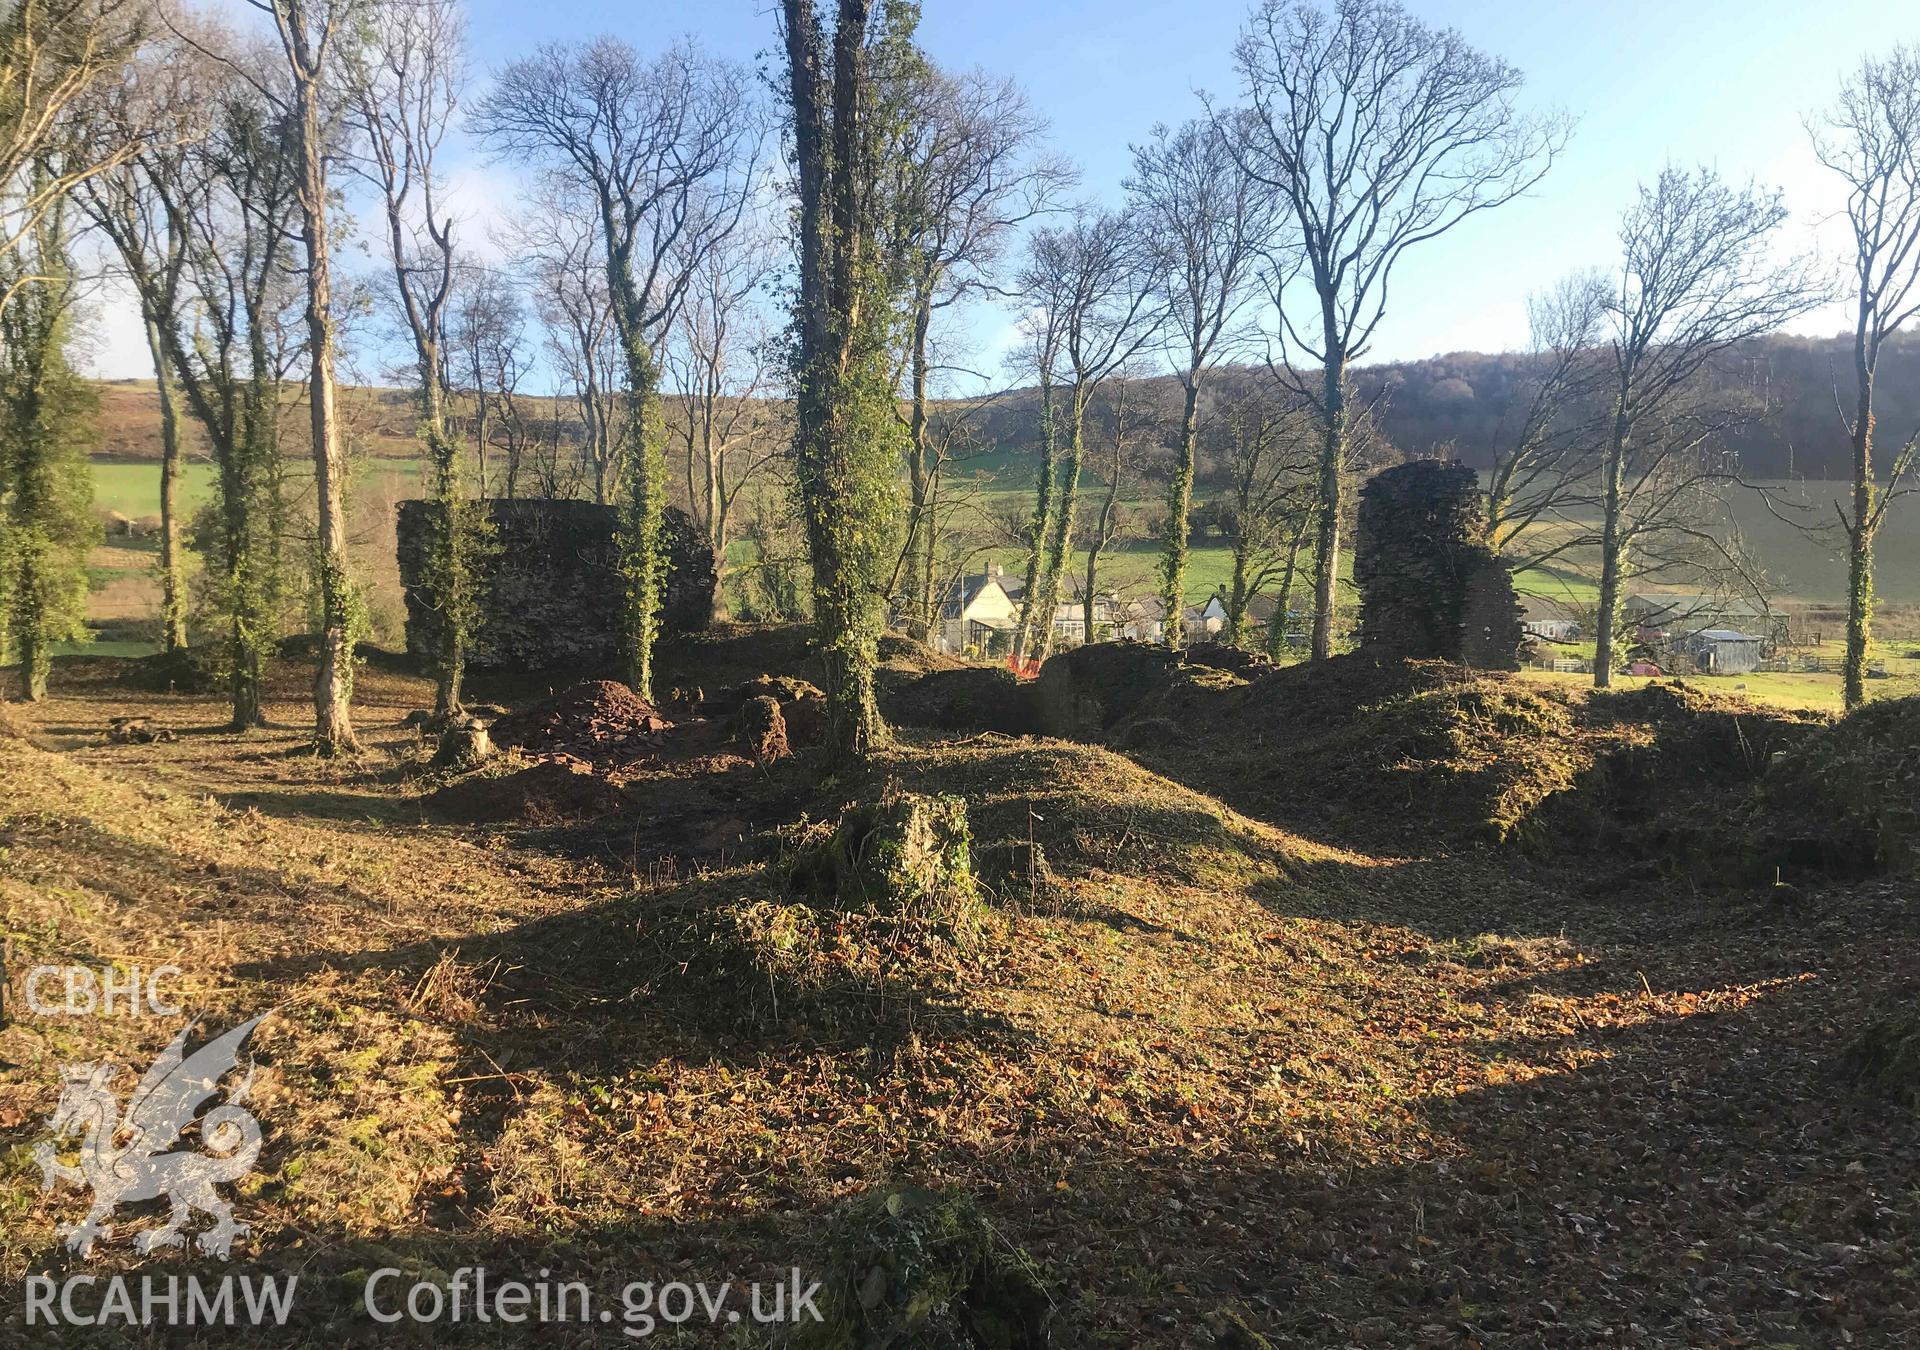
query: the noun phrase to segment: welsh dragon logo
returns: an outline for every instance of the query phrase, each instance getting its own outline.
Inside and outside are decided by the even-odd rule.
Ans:
[[[49,1124],[55,1139],[81,1134],[78,1165],[61,1163],[52,1140],[37,1145],[33,1157],[43,1171],[43,1193],[63,1180],[93,1191],[92,1206],[80,1222],[58,1228],[68,1250],[84,1258],[96,1241],[112,1238],[107,1220],[121,1204],[165,1197],[172,1208],[165,1226],[141,1233],[133,1244],[139,1253],[186,1245],[184,1228],[195,1210],[215,1221],[195,1239],[199,1251],[225,1261],[235,1239],[249,1232],[214,1188],[248,1175],[262,1148],[257,1118],[240,1106],[252,1082],[252,1068],[219,1106],[198,1117],[195,1113],[218,1092],[221,1079],[238,1068],[239,1055],[265,1013],[186,1053],[185,1044],[193,1025],[183,1027],[143,1076],[123,1114],[110,1084],[119,1066],[109,1062],[65,1067],[63,1091]],[[175,1151],[189,1128],[198,1125],[198,1149]]]

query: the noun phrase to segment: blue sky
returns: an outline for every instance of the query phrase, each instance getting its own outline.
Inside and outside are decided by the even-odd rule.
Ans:
[[[1569,110],[1580,122],[1569,150],[1532,197],[1472,221],[1408,257],[1395,279],[1392,308],[1378,335],[1373,359],[1413,358],[1455,350],[1508,348],[1524,344],[1526,295],[1575,268],[1609,263],[1618,214],[1637,184],[1670,160],[1712,164],[1731,177],[1753,176],[1786,189],[1793,215],[1785,245],[1837,244],[1831,218],[1841,204],[1832,180],[1812,159],[1800,118],[1830,100],[1836,83],[1880,34],[1920,42],[1920,10],[1908,0],[1615,0],[1602,4],[1544,0],[1410,0],[1409,9],[1430,22],[1453,25],[1478,47],[1507,58],[1528,75],[1527,101]],[[1197,89],[1232,98],[1238,90],[1230,52],[1248,6],[1241,0],[924,0],[922,43],[937,62],[956,68],[976,66],[1017,79],[1053,125],[1053,147],[1081,166],[1086,194],[1116,200],[1129,163],[1129,146],[1159,121],[1176,122],[1198,112]],[[576,39],[611,30],[645,50],[688,32],[721,53],[749,63],[768,51],[775,37],[771,0],[638,0],[611,6],[568,0],[471,0],[469,18],[475,77],[543,41]],[[461,174],[461,198],[475,214],[512,210],[512,183],[505,174],[472,161]],[[105,374],[147,373],[134,325],[109,312],[97,363]],[[1004,342],[1010,316],[984,309],[967,318],[977,364],[991,364]],[[1837,305],[1800,322],[1798,332],[1836,332],[1846,321]]]

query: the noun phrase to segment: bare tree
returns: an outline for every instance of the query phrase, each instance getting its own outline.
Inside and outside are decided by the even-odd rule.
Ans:
[[[1656,548],[1663,537],[1734,560],[1725,530],[1715,528],[1709,506],[1714,489],[1737,481],[1737,466],[1719,447],[1721,435],[1741,412],[1706,406],[1698,377],[1734,345],[1771,331],[1822,302],[1829,291],[1807,262],[1773,263],[1769,255],[1775,231],[1787,215],[1778,193],[1752,186],[1731,187],[1710,169],[1666,168],[1625,213],[1621,225],[1622,264],[1605,303],[1605,328],[1610,347],[1609,410],[1600,445],[1601,530],[1596,541],[1600,567],[1594,685],[1610,685],[1624,582],[1652,567],[1690,560]]]
[[[1129,187],[1146,233],[1163,255],[1156,271],[1162,281],[1184,399],[1174,471],[1168,487],[1160,569],[1160,593],[1166,613],[1177,616],[1185,604],[1188,539],[1202,388],[1209,368],[1234,336],[1248,305],[1258,291],[1256,270],[1262,257],[1276,245],[1281,219],[1279,195],[1241,168],[1226,130],[1214,120],[1201,120],[1174,130],[1157,126],[1148,144],[1133,147],[1134,168]],[[1166,626],[1168,644],[1179,647],[1185,635],[1175,622]]]
[[[790,438],[782,402],[773,396],[774,335],[763,306],[776,269],[774,247],[763,229],[746,227],[693,263],[687,295],[664,354],[669,375],[680,396],[672,421],[684,447],[689,514],[714,554],[716,603],[723,608],[734,508],[740,496],[783,451]]]
[[[927,641],[934,613],[934,509],[942,464],[931,423],[930,388],[938,373],[932,350],[934,326],[943,313],[995,288],[992,278],[1017,227],[1048,209],[1076,175],[1062,161],[1035,153],[1046,127],[1016,84],[977,72],[953,75],[922,65],[909,82],[898,144],[889,148],[891,210],[885,246],[899,269],[907,329],[905,358],[909,486],[904,608],[912,637]]]
[[[1595,503],[1593,488],[1596,470],[1591,429],[1585,422],[1604,381],[1605,367],[1597,347],[1607,299],[1606,283],[1595,273],[1579,273],[1528,299],[1531,347],[1520,387],[1494,437],[1485,493],[1485,540],[1515,574],[1542,566],[1570,551],[1572,534],[1556,527],[1588,514]]]
[[[170,217],[159,182],[182,183],[191,144],[207,135],[207,66],[193,51],[177,46],[150,49],[128,66],[132,77],[100,89],[87,102],[83,156],[96,162],[113,158],[119,147],[137,146],[137,151],[73,185],[73,200],[90,224],[112,245],[120,274],[136,297],[150,359],[154,365],[162,448],[160,471],[160,559],[162,648],[173,656],[187,646],[187,598],[182,559],[182,526],[178,488],[182,458],[183,408],[164,334],[180,326],[187,252],[185,231]]]
[[[346,463],[336,373],[337,322],[334,310],[330,171],[337,123],[332,74],[337,45],[353,41],[361,0],[248,0],[271,19],[287,81],[284,86],[235,62],[230,67],[282,111],[289,134],[294,196],[300,212],[306,294],[306,350],[309,429],[316,484],[316,561],[321,629],[314,685],[316,754],[329,755],[358,751],[351,715],[357,597],[348,566],[348,530],[345,507]]]
[[[1251,390],[1230,400],[1215,420],[1214,442],[1231,557],[1230,577],[1224,595],[1225,620],[1221,640],[1237,646],[1247,642],[1250,603],[1278,581],[1283,594],[1271,621],[1284,629],[1287,581],[1314,502],[1317,458],[1310,426],[1296,397],[1283,390]]]
[[[1102,468],[1106,488],[1094,512],[1087,536],[1082,606],[1085,641],[1095,641],[1099,567],[1102,554],[1120,537],[1123,527],[1121,496],[1124,484],[1139,466],[1135,462],[1143,446],[1152,442],[1163,429],[1162,411],[1141,370],[1123,368],[1109,383],[1106,404],[1109,440]]]
[[[429,572],[440,615],[434,713],[443,720],[459,713],[468,638],[478,620],[471,572],[475,525],[463,502],[447,387],[448,309],[455,271],[455,221],[440,205],[440,150],[453,123],[464,80],[464,26],[455,0],[379,0],[369,5],[357,43],[336,49],[357,151],[346,162],[378,193],[398,306],[414,349],[421,433],[432,470],[430,498],[437,510]]]
[[[1392,273],[1407,251],[1521,195],[1541,179],[1567,138],[1568,124],[1563,118],[1527,116],[1512,101],[1523,80],[1513,66],[1475,50],[1456,32],[1420,23],[1391,0],[1332,0],[1331,12],[1296,0],[1261,0],[1235,50],[1250,111],[1220,120],[1232,130],[1236,158],[1255,179],[1277,191],[1299,229],[1269,278],[1279,322],[1280,372],[1291,376],[1295,351],[1320,368],[1319,382],[1296,381],[1319,414],[1323,438],[1314,562],[1313,656],[1323,660],[1333,649],[1351,423],[1347,376],[1349,365],[1366,351],[1384,314]],[[1293,281],[1308,280],[1311,303],[1296,303]]]
[[[1139,355],[1157,337],[1164,316],[1152,249],[1147,248],[1138,219],[1129,213],[1081,205],[1068,224],[1035,232],[1020,277],[1021,293],[1034,312],[1035,349],[1055,353],[1065,385],[1054,482],[1042,484],[1035,534],[1037,548],[1016,640],[1017,658],[1046,660],[1079,503],[1086,411],[1104,381]],[[1054,410],[1048,403],[1042,415],[1050,424]],[[1046,427],[1042,438],[1051,444],[1054,433]]]
[[[0,263],[27,241],[44,214],[63,205],[76,188],[179,130],[170,119],[96,121],[85,136],[75,136],[74,119],[88,101],[112,90],[147,37],[151,13],[147,0],[13,0],[0,15]],[[0,310],[19,288],[38,281],[24,273],[0,290]]]
[[[481,499],[493,495],[488,455],[497,437],[503,440],[507,463],[501,495],[512,499],[528,432],[520,410],[519,389],[533,361],[527,340],[525,307],[515,287],[496,269],[469,262],[455,267],[449,313],[445,380],[450,390],[468,399],[468,419],[476,457],[476,490]]]
[[[280,539],[284,517],[278,387],[296,281],[291,271],[297,214],[288,113],[272,68],[277,55],[209,30],[195,34],[193,48],[225,52],[218,62],[207,62],[200,98],[208,117],[207,131],[180,159],[146,160],[147,179],[183,259],[182,299],[159,329],[168,369],[177,376],[186,407],[204,432],[216,466],[217,531],[208,544],[216,603],[228,620],[232,728],[242,731],[263,724],[263,665],[276,637],[284,589]],[[276,98],[261,97],[262,87],[276,87]]]
[[[601,235],[590,210],[584,210],[566,183],[549,176],[526,200],[521,220],[504,232],[513,254],[521,259],[551,363],[569,384],[581,424],[581,453],[591,475],[595,501],[605,506],[613,500],[629,444],[629,422],[620,415],[621,356]]]
[[[745,72],[682,42],[650,62],[617,38],[602,38],[578,47],[553,45],[505,67],[475,116],[476,130],[493,148],[515,159],[557,167],[573,179],[591,201],[602,237],[612,309],[626,379],[625,416],[630,441],[621,547],[628,586],[627,621],[631,684],[648,696],[664,572],[660,524],[667,494],[664,448],[656,414],[662,345],[687,290],[693,265],[735,229],[750,199],[760,120]]]
[[[1848,544],[1848,614],[1843,686],[1848,709],[1863,702],[1874,605],[1874,543],[1892,500],[1916,488],[1916,466],[1920,464],[1920,433],[1911,436],[1895,453],[1883,487],[1875,463],[1875,379],[1882,347],[1920,308],[1920,47],[1897,46],[1883,59],[1867,59],[1843,84],[1837,105],[1809,129],[1820,161],[1842,179],[1847,189],[1846,214],[1853,235],[1856,308],[1854,339],[1854,402],[1846,422],[1851,448],[1853,486],[1851,506],[1834,505]]]

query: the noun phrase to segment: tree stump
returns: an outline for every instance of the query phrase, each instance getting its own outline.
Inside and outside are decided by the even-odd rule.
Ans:
[[[968,907],[977,899],[970,854],[971,837],[964,800],[957,796],[894,792],[875,802],[849,806],[829,837],[804,845],[791,860],[788,874],[796,887],[818,899],[879,912],[924,915],[950,915]]]
[[[488,721],[462,714],[452,719],[441,733],[432,763],[433,767],[463,769],[470,768],[491,758],[497,752],[490,737]]]
[[[744,752],[758,764],[764,766],[790,754],[787,726],[778,700],[769,695],[759,695],[747,699],[735,716],[733,727],[734,738]]]

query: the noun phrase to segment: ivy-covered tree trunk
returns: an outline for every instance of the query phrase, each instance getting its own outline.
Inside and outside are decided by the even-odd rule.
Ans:
[[[621,505],[620,553],[625,585],[628,682],[642,698],[652,698],[653,655],[666,570],[661,534],[666,488],[664,452],[654,426],[658,376],[652,351],[641,327],[641,303],[621,254],[615,286],[617,323],[627,372],[625,407],[629,446],[625,464],[626,491]]]
[[[1016,629],[1014,648],[1016,660],[1029,661],[1036,646],[1035,619],[1046,543],[1053,530],[1059,463],[1054,391],[1047,372],[1043,371],[1040,390],[1041,454],[1036,473],[1034,509],[1029,520],[1027,537],[1029,541],[1021,599],[1021,614]]]
[[[910,638],[925,645],[930,640],[933,627],[933,523],[934,463],[929,442],[927,345],[930,326],[930,299],[916,302],[910,341],[909,484],[910,497],[903,588]]]
[[[458,446],[449,429],[437,378],[429,372],[424,391],[427,445],[432,471],[432,497],[441,514],[442,536],[437,542],[436,589],[442,608],[436,664],[435,716],[444,719],[457,715],[462,707],[463,680],[467,643],[473,626],[470,549],[465,546],[470,531],[465,504],[461,499],[457,461]]]
[[[879,253],[874,208],[874,153],[885,105],[869,81],[868,29],[872,0],[839,0],[829,54],[812,0],[782,0],[800,207],[800,281],[796,316],[794,460],[798,492],[811,553],[817,641],[826,679],[825,749],[836,765],[862,760],[888,739],[874,693],[873,673],[882,621],[882,567],[891,554],[901,507],[896,482],[902,447],[894,401],[890,344],[893,300]]]
[[[1030,607],[1034,608],[1032,641],[1039,660],[1044,662],[1052,651],[1055,623],[1062,591],[1062,578],[1071,548],[1073,527],[1078,507],[1083,448],[1084,395],[1076,384],[1071,395],[1065,451],[1061,461],[1058,490],[1059,504],[1052,521],[1038,597],[1030,597]]]
[[[1115,531],[1115,516],[1118,511],[1124,447],[1124,428],[1117,425],[1113,455],[1109,464],[1107,490],[1088,542],[1082,601],[1084,631],[1088,642],[1095,641],[1097,605],[1099,560]]]
[[[156,317],[147,313],[144,326],[155,371],[162,446],[160,477],[160,514],[161,518],[159,572],[161,584],[161,640],[164,653],[171,655],[184,650],[187,644],[185,583],[182,571],[178,491],[181,457],[179,397]]]
[[[98,532],[91,516],[92,482],[85,453],[98,400],[69,366],[66,355],[69,309],[73,299],[62,208],[56,207],[39,220],[0,276],[0,287],[14,292],[0,315],[0,498],[6,506],[0,521],[0,634],[21,665],[26,700],[45,699],[54,644],[83,636],[87,586],[86,555]]]
[[[1161,566],[1161,599],[1165,613],[1172,617],[1183,611],[1189,546],[1191,503],[1196,461],[1199,382],[1197,370],[1190,370],[1185,383],[1183,412],[1175,471],[1168,487],[1167,509]],[[1178,649],[1184,643],[1184,631],[1179,623],[1167,623],[1164,637],[1168,645]]]
[[[1277,659],[1287,647],[1287,631],[1294,587],[1296,581],[1298,556],[1305,539],[1306,523],[1304,516],[1291,534],[1273,614],[1268,625],[1265,644],[1267,653]]]
[[[320,601],[320,644],[314,683],[315,751],[326,756],[359,750],[351,715],[357,598],[350,575],[345,504],[346,467],[337,402],[335,331],[332,302],[326,115],[322,107],[322,54],[310,40],[306,8],[295,0],[275,0],[291,65],[296,116],[295,178],[304,236],[311,448],[316,480],[317,569]]]

